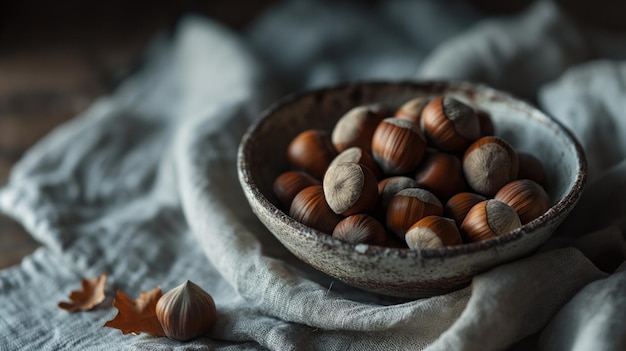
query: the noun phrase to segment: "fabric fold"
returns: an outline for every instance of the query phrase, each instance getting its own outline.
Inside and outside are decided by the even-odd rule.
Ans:
[[[621,350],[626,349],[626,333],[623,318],[626,312],[626,265],[623,264],[620,269],[608,278],[596,281],[586,286],[555,316],[541,336],[540,343],[541,350],[584,350],[588,349],[601,350]]]
[[[622,45],[615,44],[626,39],[623,33],[615,33],[588,26],[575,20],[552,1],[535,1],[531,6],[516,16],[490,19],[480,22],[471,29],[448,40],[436,48],[432,52],[419,68],[417,75],[420,79],[436,79],[467,80],[481,82],[533,101],[537,98],[537,90],[543,85],[557,78],[569,68],[581,63],[599,58],[618,59],[626,59],[626,51]]]
[[[623,79],[621,64],[604,62],[577,77],[572,70],[550,85],[543,85],[564,73],[566,67],[608,51],[592,49],[580,39],[597,37],[563,16],[554,4],[541,2],[517,18],[487,22],[444,43],[431,54],[432,43],[413,31],[423,28],[411,25],[400,1],[385,2],[379,16],[365,10],[313,1],[294,0],[274,9],[242,36],[213,21],[191,16],[182,20],[172,38],[160,35],[146,51],[146,63],[110,96],[102,98],[82,115],[58,128],[28,152],[12,173],[10,183],[0,190],[0,210],[18,219],[44,246],[17,266],[0,271],[0,344],[10,349],[155,350],[182,349],[362,350],[367,349],[427,350],[468,349],[504,349],[530,335],[540,333],[543,347],[569,347],[572,327],[583,335],[576,345],[617,333],[618,329],[603,333],[580,322],[585,318],[600,318],[599,325],[606,325],[621,315],[600,312],[612,305],[623,306],[619,293],[624,272],[603,273],[586,256],[602,251],[588,249],[584,235],[596,226],[615,229],[600,234],[616,243],[623,239],[623,219],[617,211],[598,222],[582,213],[571,216],[560,230],[565,235],[555,247],[572,246],[580,248],[554,249],[546,245],[543,251],[478,275],[469,286],[449,294],[413,301],[402,301],[353,288],[307,266],[292,255],[264,228],[247,204],[236,175],[237,148],[242,135],[263,108],[285,92],[340,80],[409,78],[424,57],[423,76],[478,80],[530,96],[539,88],[540,105],[572,129],[593,156],[612,144],[584,132],[591,121],[601,122],[602,130],[610,130],[611,122],[621,130]],[[207,336],[184,344],[163,338],[124,335],[102,325],[116,314],[112,307],[69,315],[55,306],[79,285],[80,278],[98,275],[107,270],[110,290],[120,289],[132,298],[159,285],[165,292],[189,278],[215,297],[219,322]],[[593,165],[593,180],[579,206],[582,211],[601,207],[600,193],[618,201],[622,192],[606,190],[624,184],[624,148]],[[580,79],[592,81],[591,88],[610,81],[613,100],[598,98],[599,89],[567,90]],[[314,38],[305,43],[293,22],[293,13],[314,16],[317,20],[303,23]],[[326,25],[349,13],[350,35],[329,37],[344,24]],[[536,26],[524,40],[504,40],[498,35]],[[435,1],[414,16],[448,15]],[[440,33],[455,35],[480,16],[472,14],[459,26]],[[569,108],[578,102],[590,107],[575,118]],[[548,64],[532,76],[526,73],[545,59]],[[360,43],[362,33],[376,33],[369,43]],[[526,63],[527,53],[549,48]],[[363,57],[380,47],[386,51],[370,57]],[[467,51],[474,39],[482,44]],[[295,32],[283,29],[290,22]]]

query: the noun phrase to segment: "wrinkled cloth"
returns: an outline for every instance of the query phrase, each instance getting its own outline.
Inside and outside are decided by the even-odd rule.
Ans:
[[[626,134],[626,54],[621,52],[626,35],[610,34],[577,22],[551,3],[541,1],[517,16],[492,19],[466,8],[464,3],[386,1],[376,11],[354,5],[306,1],[288,1],[267,11],[245,33],[236,33],[207,18],[188,17],[181,21],[173,37],[159,36],[145,52],[145,65],[111,95],[98,100],[86,112],[55,130],[26,154],[13,170],[8,184],[0,190],[0,210],[21,222],[43,246],[16,266],[0,271],[0,350],[66,350],[179,349],[208,350],[262,349],[281,350],[483,350],[502,349],[585,350],[626,350],[626,278],[625,271],[626,143],[619,137]],[[475,277],[469,286],[445,295],[411,301],[401,301],[355,289],[303,264],[278,243],[251,212],[237,180],[236,155],[240,138],[264,107],[287,92],[346,81],[369,79],[462,79],[478,81],[509,91],[534,102],[573,131],[585,148],[589,162],[589,181],[578,207],[537,254],[495,268]],[[105,270],[109,277],[107,296],[119,289],[131,297],[160,285],[165,292],[189,278],[215,297],[219,320],[207,336],[185,343],[146,335],[132,336],[102,325],[117,314],[113,307],[102,306],[91,311],[70,314],[56,307],[83,278],[100,275]]]

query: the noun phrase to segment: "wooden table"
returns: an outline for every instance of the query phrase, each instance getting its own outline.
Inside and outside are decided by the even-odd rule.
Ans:
[[[0,3],[0,186],[6,184],[12,167],[30,147],[56,126],[72,118],[85,109],[96,97],[111,92],[120,81],[131,73],[138,62],[141,53],[151,38],[159,31],[172,30],[182,14],[192,12],[210,17],[236,30],[245,26],[261,11],[277,1],[260,2],[252,0],[220,0],[203,2],[189,1],[153,1],[148,8],[145,2],[137,0],[112,0],[104,2],[86,2],[78,0],[55,2],[40,0],[28,1],[11,0]],[[23,257],[36,249],[40,245],[19,224],[0,213],[0,269],[19,263]]]

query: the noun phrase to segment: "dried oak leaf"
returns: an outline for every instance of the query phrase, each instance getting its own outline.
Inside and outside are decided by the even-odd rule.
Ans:
[[[118,314],[111,320],[106,322],[104,326],[121,330],[123,334],[131,333],[136,335],[144,332],[156,336],[165,336],[163,329],[156,315],[156,304],[158,300],[162,295],[161,288],[158,287],[146,292],[141,292],[139,297],[135,300],[130,299],[127,295],[118,290],[117,293],[118,297],[114,299],[113,304],[118,310]]]
[[[72,291],[69,296],[70,302],[59,302],[57,306],[70,312],[90,310],[102,302],[105,298],[104,290],[107,278],[107,274],[105,271],[101,276],[90,279],[81,279],[82,290]]]

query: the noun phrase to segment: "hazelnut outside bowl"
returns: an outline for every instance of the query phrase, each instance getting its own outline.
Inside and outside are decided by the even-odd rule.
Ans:
[[[500,264],[531,254],[546,240],[570,212],[579,199],[586,179],[586,161],[582,148],[573,135],[558,122],[533,106],[510,95],[485,86],[464,82],[373,82],[348,84],[295,94],[285,97],[263,112],[259,120],[248,129],[241,142],[238,155],[238,170],[240,182],[254,213],[285,247],[303,261],[323,272],[353,286],[385,295],[408,298],[419,298],[445,293],[462,287],[470,283],[473,276]],[[540,217],[507,234],[486,241],[428,250],[415,251],[362,244],[349,244],[299,223],[280,210],[272,189],[273,181],[280,173],[289,169],[286,153],[287,146],[293,137],[304,130],[312,128],[331,130],[338,118],[354,106],[375,103],[382,103],[394,108],[417,96],[432,98],[443,94],[450,95],[490,114],[495,126],[495,134],[510,142],[517,150],[533,154],[543,163],[546,171],[546,189],[552,200],[552,206]]]

